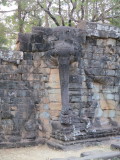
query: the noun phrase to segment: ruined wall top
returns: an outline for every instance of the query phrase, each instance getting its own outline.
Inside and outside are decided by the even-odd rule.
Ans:
[[[21,59],[22,61],[23,59],[23,52],[22,51],[18,51],[6,50],[0,50],[0,59],[2,59],[2,60],[14,63],[19,64]]]
[[[105,24],[96,23],[90,22],[83,22],[74,27],[69,27],[61,26],[53,28],[35,27],[32,28],[32,33],[21,34],[21,33],[19,34],[18,39],[18,50],[30,52],[34,52],[38,51],[42,52],[47,51],[52,49],[52,46],[54,49],[54,41],[55,43],[58,41],[63,41],[63,39],[66,43],[73,44],[73,40],[75,43],[84,44],[86,41],[86,37],[90,37],[108,39],[106,38],[118,39],[119,41],[120,35],[120,28],[113,26]]]
[[[78,28],[86,30],[88,38],[90,36],[91,38],[91,36],[95,37],[106,38],[112,38],[116,39],[120,38],[120,28],[118,28],[118,27],[106,24],[97,23],[93,22],[85,22],[78,24],[77,27]]]

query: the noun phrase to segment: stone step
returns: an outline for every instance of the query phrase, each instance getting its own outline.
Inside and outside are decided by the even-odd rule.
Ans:
[[[111,146],[112,149],[120,150],[120,143],[118,144],[119,143],[115,143],[111,144]]]
[[[79,149],[78,148],[86,147],[84,146],[89,146],[93,145],[92,146],[100,144],[107,142],[108,143],[110,141],[111,137],[103,137],[101,138],[97,138],[85,139],[81,140],[69,141],[67,142],[63,141],[53,138],[52,138],[46,142],[48,146],[50,146],[52,148],[57,148],[57,149],[59,148],[63,150],[70,150],[75,148]]]
[[[93,159],[91,160],[99,159],[103,160],[107,159],[112,160],[113,159],[120,158],[120,152],[115,152],[112,151],[108,152],[93,152],[95,153],[91,152],[91,155],[87,156],[84,157],[79,159],[80,160],[90,160]],[[71,160],[72,160],[72,159],[71,158]]]
[[[120,152],[117,152],[112,151],[108,152],[100,152],[102,153],[98,152],[99,153],[95,152],[91,152],[92,155],[87,155],[87,153],[85,157],[79,157],[81,158],[75,157],[64,158],[60,158],[50,159],[53,160],[97,160],[95,159],[102,160],[109,160],[107,159],[112,160],[119,160],[120,158]]]

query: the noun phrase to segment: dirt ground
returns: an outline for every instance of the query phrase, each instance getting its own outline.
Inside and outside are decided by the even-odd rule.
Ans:
[[[74,157],[72,156],[76,157],[80,157],[80,153],[93,150],[97,150],[108,151],[110,150],[109,146],[102,146],[88,147],[84,148],[71,151],[66,151],[56,150],[52,149],[45,145],[43,145],[41,146],[30,147],[24,148],[4,149],[0,149],[0,160],[50,160],[52,158],[57,158]]]

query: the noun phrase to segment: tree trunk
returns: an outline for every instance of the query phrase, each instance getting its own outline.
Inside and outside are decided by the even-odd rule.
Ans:
[[[86,0],[82,0],[81,11],[81,20],[85,19],[84,18],[84,9],[85,5],[84,7],[84,1]]]
[[[22,9],[21,0],[17,0],[19,1],[16,1],[18,6],[18,22],[19,28],[19,32],[23,33],[23,26],[22,13]]]
[[[49,27],[49,24],[48,15],[45,11],[45,27]],[[45,0],[45,7],[47,7],[47,0]]]
[[[103,0],[101,2],[101,9],[102,15],[101,19],[104,24],[105,13],[105,10],[104,5],[105,5]]]
[[[85,20],[88,21],[88,0],[86,0],[85,11]]]

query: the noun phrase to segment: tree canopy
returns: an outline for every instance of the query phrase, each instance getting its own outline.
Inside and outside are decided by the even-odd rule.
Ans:
[[[30,32],[32,26],[43,26],[47,27],[62,26],[74,26],[84,20],[85,21],[98,22],[105,23],[109,23],[120,27],[120,0],[1,0],[0,5],[0,33],[1,31],[0,38],[0,47],[9,47],[9,48],[15,44],[15,40],[17,37],[18,32]]]

